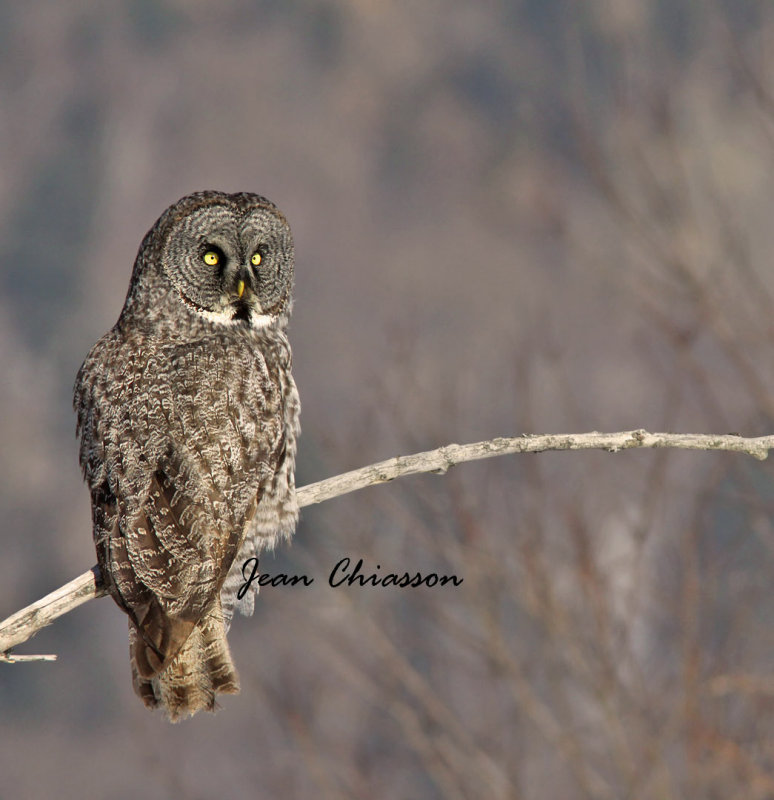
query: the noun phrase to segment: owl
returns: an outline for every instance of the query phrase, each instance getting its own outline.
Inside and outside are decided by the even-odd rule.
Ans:
[[[93,534],[103,583],[129,620],[130,658],[134,689],[148,707],[161,707],[172,722],[204,709],[215,710],[217,693],[238,693],[239,683],[226,636],[235,608],[251,615],[255,596],[250,592],[238,600],[244,561],[292,534],[298,518],[294,471],[300,405],[291,370],[291,353],[286,331],[292,300],[294,249],[288,222],[275,205],[257,194],[205,191],[186,196],[165,211],[144,238],[137,255],[126,300],[116,325],[91,350],[77,374],[74,393],[81,466],[91,495]]]

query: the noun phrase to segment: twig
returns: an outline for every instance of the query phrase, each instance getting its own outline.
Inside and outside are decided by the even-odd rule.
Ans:
[[[0,654],[0,662],[5,663],[12,663],[43,661],[56,661],[58,657],[54,654],[19,655],[9,654]]]
[[[718,435],[664,433],[650,433],[642,429],[625,432],[605,433],[526,435],[508,438],[502,437],[466,445],[450,444],[431,451],[396,457],[302,487],[297,490],[299,507],[316,504],[350,492],[410,475],[425,473],[443,474],[451,467],[464,462],[517,453],[535,453],[549,451],[600,449],[612,453],[635,448],[670,448],[700,450],[718,450],[744,453],[763,461],[774,446],[774,436],[747,438],[734,434]],[[51,660],[48,656],[25,657],[9,655],[11,648],[25,642],[43,627],[82,604],[106,593],[100,582],[99,569],[95,567],[43,598],[0,622],[0,661]]]

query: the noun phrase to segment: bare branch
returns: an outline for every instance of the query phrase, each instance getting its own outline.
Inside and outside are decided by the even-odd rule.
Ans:
[[[15,663],[41,661],[56,661],[58,657],[54,654],[17,655],[11,654],[0,654],[0,662],[5,663]]]
[[[723,435],[651,433],[641,429],[626,432],[604,433],[525,435],[518,437],[502,437],[466,445],[450,444],[436,449],[407,456],[399,456],[302,487],[297,490],[299,507],[316,504],[366,487],[391,481],[396,478],[423,473],[443,474],[451,467],[464,462],[517,453],[534,453],[550,451],[601,449],[612,453],[635,448],[670,448],[700,450],[718,450],[745,453],[759,460],[766,459],[770,449],[774,448],[774,436],[747,438],[734,434]],[[33,657],[10,656],[10,649],[29,639],[43,627],[82,604],[106,593],[100,582],[99,570],[97,566],[36,602],[0,622],[0,661],[10,662],[28,660]],[[51,656],[35,656],[35,660],[50,660]]]
[[[10,649],[28,640],[43,627],[49,624],[59,617],[91,599],[102,596],[106,593],[100,582],[98,566],[93,568],[36,602],[9,617],[0,624],[0,656],[10,657]],[[11,656],[11,663],[21,660],[19,656]]]
[[[400,456],[311,484],[298,490],[299,505],[306,506],[325,501],[340,495],[409,475],[424,473],[443,474],[451,467],[464,462],[517,453],[536,453],[550,451],[600,449],[612,452],[635,448],[671,448],[701,450],[722,450],[746,453],[760,460],[765,460],[770,449],[774,448],[774,436],[746,438],[733,434],[722,435],[650,433],[642,429],[619,433],[549,434],[540,435],[526,434],[519,437],[502,437],[466,445],[450,444],[437,449],[407,456]]]

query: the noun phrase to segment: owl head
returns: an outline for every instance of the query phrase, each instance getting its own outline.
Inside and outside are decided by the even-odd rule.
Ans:
[[[290,311],[294,266],[293,240],[288,223],[277,207],[264,197],[249,193],[228,194],[214,191],[205,191],[186,196],[168,208],[145,237],[139,251],[124,313],[134,316],[145,314],[148,319],[161,318],[159,304],[166,307],[164,316],[168,319],[169,305],[179,304],[196,317],[216,325],[240,325],[258,329],[286,321]]]

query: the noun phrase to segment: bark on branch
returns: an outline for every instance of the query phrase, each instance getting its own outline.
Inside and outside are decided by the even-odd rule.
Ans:
[[[569,450],[602,449],[612,453],[635,448],[670,448],[700,450],[719,450],[745,453],[763,461],[774,446],[774,436],[747,438],[732,434],[721,435],[654,433],[641,430],[616,433],[603,433],[528,435],[508,438],[504,437],[465,445],[451,444],[433,450],[406,456],[399,456],[299,488],[297,492],[300,507],[316,504],[344,494],[406,476],[423,473],[443,474],[455,464],[509,454]],[[0,661],[54,660],[52,656],[12,656],[10,650],[29,639],[43,627],[87,601],[105,594],[99,579],[99,571],[96,566],[38,601],[0,622]]]

